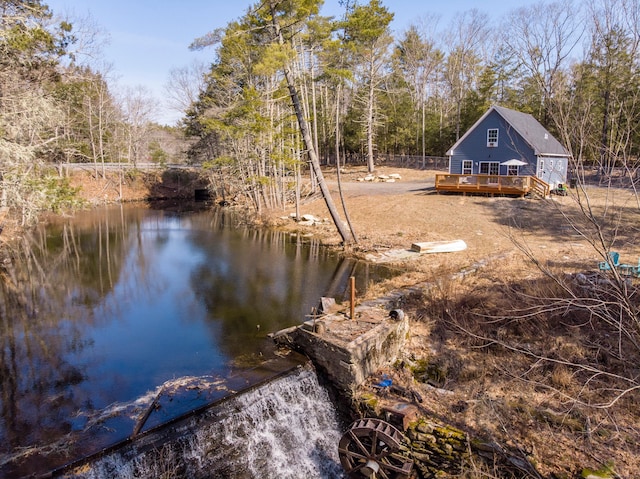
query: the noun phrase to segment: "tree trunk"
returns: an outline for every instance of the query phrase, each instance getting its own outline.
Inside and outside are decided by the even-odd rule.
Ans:
[[[335,122],[336,126],[335,137],[335,148],[336,160],[335,162],[336,166],[339,194],[344,214],[354,242],[358,244],[358,239],[352,224],[345,202],[343,193],[341,180],[340,147],[339,120],[339,113],[341,89],[341,85],[338,84],[336,98],[336,109]]]
[[[608,178],[611,175],[612,171],[609,154],[608,141],[609,127],[610,93],[607,86],[607,90],[603,93],[604,101],[602,127],[600,145],[600,163],[599,174],[604,172]]]
[[[302,109],[289,67],[285,63],[284,68],[284,75],[303,139],[306,148],[308,153],[311,166],[317,180],[327,207],[334,223],[342,239],[343,243],[351,243],[351,235],[340,219],[335,205],[332,198],[320,167],[319,161],[308,126],[303,114]],[[274,28],[276,36],[280,45],[284,44],[278,21],[276,16],[274,0],[270,0],[270,7],[272,24]]]
[[[374,128],[374,108],[375,96],[373,76],[374,75],[373,68],[374,70],[373,59],[370,64],[370,76],[369,81],[370,81],[368,94],[367,107],[367,123],[366,127],[367,131],[367,158],[368,172],[373,174],[375,167],[373,146]]]

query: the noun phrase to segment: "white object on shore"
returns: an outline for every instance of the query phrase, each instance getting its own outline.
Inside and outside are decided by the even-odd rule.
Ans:
[[[462,240],[454,240],[450,241],[441,241],[429,242],[413,243],[410,250],[420,253],[437,253],[456,252],[465,250],[467,247],[466,243]]]

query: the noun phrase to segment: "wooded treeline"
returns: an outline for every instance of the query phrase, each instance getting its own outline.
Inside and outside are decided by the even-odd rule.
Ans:
[[[312,150],[320,163],[365,162],[371,171],[382,155],[441,156],[494,103],[532,114],[572,150],[577,166],[596,166],[605,178],[615,166],[635,175],[640,141],[640,6],[636,0],[605,0],[541,2],[512,11],[499,19],[477,9],[461,12],[445,26],[423,6],[417,6],[415,22],[399,33],[391,30],[393,12],[379,0],[364,2],[344,0],[339,17],[322,16],[321,0],[271,0],[253,4],[242,18],[193,42],[192,48],[213,47],[211,67],[202,78],[173,76],[175,98],[188,108],[182,125],[188,141],[175,145],[175,129],[153,125],[154,100],[144,87],[116,92],[107,67],[101,66],[98,29],[77,20],[59,21],[41,0],[0,0],[0,171],[1,207],[15,210],[26,224],[44,209],[57,209],[74,203],[74,193],[54,167],[67,162],[91,162],[99,175],[102,163],[174,162],[190,141],[189,159],[208,168],[213,185],[221,195],[244,193],[257,209],[282,206],[296,194],[299,176],[307,173]],[[297,99],[299,116],[295,114],[293,99]],[[203,88],[196,98],[193,85]]]
[[[22,224],[29,224],[44,210],[57,210],[76,205],[74,191],[56,167],[67,162],[89,162],[95,165],[97,174],[102,174],[101,165],[110,162],[169,161],[167,149],[160,146],[160,140],[166,145],[171,129],[151,124],[154,101],[143,87],[116,92],[109,80],[109,70],[93,60],[101,55],[98,27],[56,19],[53,13],[41,0],[0,0],[0,187],[2,212],[12,212]]]
[[[215,57],[206,79],[206,87],[186,115],[187,131],[200,140],[191,151],[192,159],[210,166],[218,183],[235,181],[252,197],[257,207],[263,202],[275,207],[285,201],[285,192],[307,158],[283,72],[289,67],[295,79],[295,87],[313,138],[313,147],[326,165],[337,161],[364,161],[372,172],[379,154],[441,156],[492,105],[500,105],[532,114],[573,152],[577,166],[596,166],[604,176],[619,166],[635,174],[640,143],[640,55],[640,6],[636,0],[607,0],[540,2],[513,10],[500,19],[477,9],[459,13],[449,25],[440,25],[437,18],[428,14],[428,5],[417,6],[415,22],[404,31],[391,33],[392,11],[378,0],[366,2],[343,1],[344,13],[339,18],[322,16],[321,0],[271,0],[253,4],[242,18],[193,42],[192,48],[215,46]],[[286,42],[279,44],[271,20],[276,16]]]

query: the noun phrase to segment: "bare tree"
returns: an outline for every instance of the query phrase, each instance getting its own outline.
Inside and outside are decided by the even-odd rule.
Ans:
[[[502,24],[506,26],[502,35],[502,42],[510,54],[517,58],[524,74],[529,76],[537,87],[540,98],[540,112],[538,116],[545,125],[549,125],[549,101],[556,95],[563,70],[568,67],[567,62],[570,56],[580,41],[583,31],[579,6],[575,7],[571,0],[563,0],[553,3],[541,2],[530,7],[522,7],[510,13]]]
[[[457,15],[454,19],[445,40],[449,51],[444,70],[444,77],[448,85],[455,110],[455,139],[459,139],[461,132],[461,111],[464,98],[476,85],[480,73],[481,55],[489,35],[489,25],[488,16],[476,9]]]
[[[87,89],[83,98],[83,109],[84,117],[87,127],[91,152],[91,158],[94,164],[96,177],[102,168],[101,174],[105,176],[104,163],[109,161],[108,146],[106,142],[108,134],[117,123],[119,114],[107,80],[112,66],[107,65],[103,67],[103,74],[95,74],[91,71],[85,72],[84,80],[88,82]]]
[[[129,161],[135,165],[145,159],[148,152],[148,143],[147,145],[149,127],[155,111],[155,101],[149,90],[142,86],[128,87],[123,90],[122,99],[123,127],[125,132],[127,156]]]
[[[49,22],[51,27],[57,23],[64,22],[71,26],[71,32],[73,35],[73,42],[69,42],[66,51],[66,56],[61,59],[61,65],[67,67],[72,65],[76,66],[87,67],[97,71],[101,70],[104,63],[104,48],[110,43],[110,35],[96,20],[89,12],[81,13],[69,10],[62,13],[56,12]]]
[[[12,210],[19,215],[23,225],[33,222],[41,211],[51,208],[51,203],[61,185],[49,177],[40,153],[49,144],[57,139],[58,127],[64,123],[64,112],[49,89],[49,85],[55,78],[55,65],[62,54],[68,25],[63,25],[59,30],[50,32],[45,28],[50,14],[47,7],[33,1],[15,2],[0,1],[0,123],[0,178],[1,206]]]
[[[206,82],[205,80],[207,69],[206,65],[201,62],[193,62],[191,65],[180,68],[176,68],[171,70],[167,81],[164,88],[169,107],[176,112],[183,113],[187,111],[189,107],[197,101],[200,92],[205,90]]]
[[[0,174],[1,206],[10,208],[20,214],[23,226],[33,222],[41,211],[48,209],[49,196],[42,190],[47,182],[39,179],[45,164],[37,154],[43,147],[54,140],[50,134],[62,120],[64,115],[53,98],[40,89],[14,89],[9,86],[12,82],[9,75],[5,75],[2,80],[10,82],[2,85],[3,94],[0,103],[0,129],[3,133],[0,143]],[[21,85],[20,78],[14,78],[15,86]]]
[[[410,26],[396,48],[396,52],[403,75],[410,88],[410,92],[414,102],[418,107],[421,117],[420,125],[422,129],[420,133],[423,161],[426,157],[426,136],[425,132],[426,106],[435,81],[435,73],[438,67],[443,60],[443,53],[437,48],[435,39],[429,36],[430,32],[435,32],[438,20],[437,16],[423,17],[420,26]]]

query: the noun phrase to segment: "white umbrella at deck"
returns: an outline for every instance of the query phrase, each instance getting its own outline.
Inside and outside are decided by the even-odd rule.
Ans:
[[[527,165],[527,163],[521,160],[516,159],[514,158],[501,163],[501,165],[510,166],[522,166]]]

